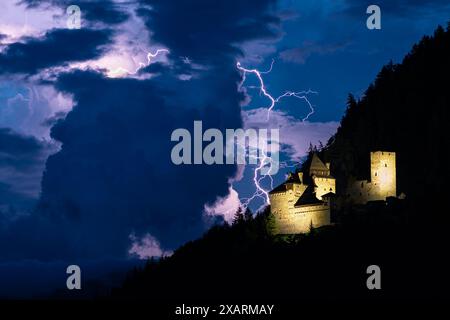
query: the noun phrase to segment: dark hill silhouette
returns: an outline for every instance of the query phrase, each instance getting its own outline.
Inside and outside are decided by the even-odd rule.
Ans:
[[[324,149],[323,154],[327,161],[332,161],[333,165],[332,169],[339,182],[344,183],[349,175],[368,176],[368,172],[369,152],[376,150],[391,150],[397,152],[397,191],[405,193],[408,197],[420,201],[425,196],[431,201],[439,201],[445,197],[448,172],[446,168],[450,162],[448,149],[449,139],[450,75],[450,31],[438,26],[433,37],[425,36],[406,56],[401,64],[390,63],[383,67],[375,81],[367,90],[361,100],[357,101],[350,94],[346,113],[337,132]]]
[[[372,203],[363,207],[345,207],[338,214],[337,224],[319,229],[312,229],[308,235],[270,236],[274,226],[267,209],[253,218],[248,214],[239,213],[232,225],[215,226],[200,239],[188,243],[176,250],[171,257],[149,261],[145,269],[133,270],[122,287],[113,291],[112,298],[148,298],[153,300],[192,301],[198,298],[213,301],[235,300],[264,301],[341,298],[373,299],[396,298],[424,298],[433,299],[446,297],[448,224],[447,178],[450,93],[450,30],[439,27],[431,37],[425,36],[399,64],[390,63],[381,70],[376,79],[359,101],[350,95],[347,110],[335,135],[319,152],[322,159],[332,162],[331,170],[339,183],[337,187],[342,190],[349,176],[368,176],[369,152],[375,150],[388,150],[397,152],[397,190],[406,194],[406,201],[392,200],[387,203]],[[382,291],[369,291],[366,286],[366,268],[373,264],[380,265],[382,272]]]

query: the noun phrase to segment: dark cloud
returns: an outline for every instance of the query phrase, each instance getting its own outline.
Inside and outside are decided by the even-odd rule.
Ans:
[[[35,161],[35,157],[43,150],[43,145],[39,141],[32,137],[27,136],[23,136],[14,132],[12,129],[6,128],[0,128],[0,166],[12,166],[16,168],[20,168],[26,166]]]
[[[83,19],[87,19],[89,21],[95,22],[99,21],[110,25],[119,24],[127,20],[129,16],[123,9],[125,9],[118,4],[116,4],[112,1],[83,1],[76,3],[82,11]],[[68,5],[72,4],[73,1],[68,1]]]
[[[61,66],[69,62],[80,61],[96,58],[103,53],[106,45],[110,42],[111,34],[111,30],[69,29],[57,29],[46,33],[42,38],[28,38],[23,42],[17,42],[8,46],[0,54],[0,74],[19,73],[32,74],[42,69],[54,66]]]
[[[39,141],[33,137],[19,134],[8,128],[0,128],[0,212],[30,209],[31,205],[37,200],[42,171],[47,157],[53,149],[51,145]]]
[[[0,232],[8,225],[26,211],[30,209],[35,204],[37,199],[23,194],[19,192],[15,191],[11,185],[6,183],[0,182]]]
[[[93,256],[100,254],[125,254],[130,243],[129,236],[132,232],[139,234],[150,233],[158,239],[165,248],[173,248],[185,241],[199,235],[205,228],[202,217],[203,205],[228,192],[227,179],[235,173],[235,166],[177,166],[171,163],[170,154],[174,143],[170,141],[171,132],[179,127],[192,130],[193,120],[202,120],[204,127],[227,128],[240,127],[239,101],[243,98],[236,90],[239,75],[233,70],[219,70],[221,77],[207,73],[197,80],[181,81],[167,69],[165,75],[152,81],[143,81],[127,79],[107,79],[94,72],[77,72],[61,76],[57,86],[60,91],[73,93],[76,103],[75,108],[52,128],[52,137],[62,143],[62,150],[48,159],[42,186],[42,195],[38,210],[46,216],[69,223],[70,229],[65,233],[72,235],[80,251]],[[227,93],[218,99],[219,92]]]
[[[51,5],[52,6],[59,7],[64,10],[71,5],[79,5],[82,15],[82,19],[91,22],[100,22],[111,25],[119,24],[127,20],[129,16],[122,5],[109,0],[98,0],[94,1],[90,0],[80,0],[76,1],[68,0],[24,0],[20,2],[28,6],[28,8],[34,8]]]
[[[171,68],[158,63],[141,71],[161,74],[149,80],[107,79],[95,72],[76,72],[63,75],[58,79],[57,90],[73,95],[77,106],[52,128],[52,137],[62,143],[62,150],[49,158],[43,181],[39,212],[56,220],[69,221],[70,229],[66,232],[73,235],[79,251],[87,255],[110,254],[125,254],[130,244],[129,236],[133,231],[137,236],[149,233],[160,241],[163,249],[172,249],[187,240],[198,236],[205,228],[204,219],[202,215],[204,204],[228,193],[228,178],[235,174],[235,166],[173,165],[169,155],[174,144],[170,140],[171,132],[178,128],[186,128],[192,132],[193,120],[202,120],[204,128],[236,128],[241,126],[240,104],[244,96],[236,90],[240,77],[232,59],[238,44],[244,41],[274,36],[272,25],[277,19],[270,16],[271,1],[255,1],[253,5],[232,1],[212,2],[201,1],[151,2],[152,10],[141,8],[140,15],[145,19],[154,39],[170,48]],[[177,59],[181,55],[208,61],[208,69],[193,70],[191,65]],[[195,72],[195,77],[188,81],[181,81],[179,75]],[[176,22],[176,28],[169,21]]]
[[[227,57],[239,53],[239,44],[250,40],[277,37],[278,31],[279,18],[272,13],[276,3],[275,0],[244,1],[238,0],[221,1],[199,0],[192,1],[184,0],[169,1],[161,0],[142,0],[138,14],[143,17],[149,29],[153,32],[152,39],[169,47],[174,54],[180,56],[186,56],[198,61],[216,62]]]
[[[163,250],[173,249],[188,240],[198,237],[206,228],[203,213],[204,205],[228,194],[228,179],[236,173],[235,165],[174,165],[170,159],[171,149],[176,144],[169,139],[176,128],[186,128],[192,133],[194,120],[201,120],[204,128],[237,128],[242,126],[240,103],[245,97],[237,90],[241,75],[235,67],[234,58],[240,43],[250,40],[274,37],[277,19],[269,13],[275,1],[214,1],[197,0],[193,1],[151,1],[152,11],[142,3],[139,13],[145,20],[152,34],[152,39],[168,47],[171,52],[169,65],[156,64],[140,71],[159,74],[146,80],[105,78],[101,73],[92,71],[77,71],[61,74],[55,84],[57,91],[72,95],[76,106],[65,117],[56,121],[50,135],[62,144],[61,150],[48,158],[42,182],[41,196],[35,214],[10,226],[8,230],[18,240],[13,249],[0,248],[2,256],[17,257],[44,258],[125,256],[131,245],[129,235],[134,234],[136,239],[149,233],[159,241]],[[179,60],[180,55],[208,63],[208,68],[198,68],[186,61]],[[195,76],[184,82],[180,76],[187,73]]]

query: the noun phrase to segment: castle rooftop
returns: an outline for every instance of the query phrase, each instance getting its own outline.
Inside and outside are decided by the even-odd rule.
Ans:
[[[309,206],[314,205],[321,205],[325,203],[317,198],[316,195],[312,186],[308,186],[306,189],[294,205],[294,207],[297,207],[305,205]]]
[[[309,169],[310,173],[312,171],[329,171],[329,169],[320,159],[316,153],[314,153],[312,157],[311,163]]]

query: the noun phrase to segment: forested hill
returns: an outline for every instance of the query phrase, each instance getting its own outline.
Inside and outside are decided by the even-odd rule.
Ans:
[[[347,109],[337,133],[330,140],[322,153],[323,157],[334,164],[332,170],[339,182],[345,183],[347,176],[354,175],[368,178],[369,151],[382,150],[397,152],[397,191],[406,193],[407,198],[437,202],[445,199],[449,160],[448,152],[449,140],[450,75],[450,23],[446,30],[439,26],[432,36],[425,36],[399,64],[390,63],[383,67],[373,83],[366,91],[363,97],[357,101],[351,94],[348,99]]]

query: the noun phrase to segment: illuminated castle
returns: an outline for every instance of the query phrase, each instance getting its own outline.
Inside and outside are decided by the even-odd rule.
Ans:
[[[311,226],[318,227],[330,224],[330,209],[331,203],[336,197],[336,179],[330,175],[330,163],[324,164],[314,152],[308,168],[302,172],[290,173],[286,181],[269,192],[271,211],[275,218],[277,234],[291,234],[308,232]],[[384,200],[388,197],[396,195],[396,178],[395,153],[379,151],[370,153],[371,164],[370,169],[371,173],[370,180],[352,180],[345,195],[347,200],[355,204],[363,204],[369,201]]]

